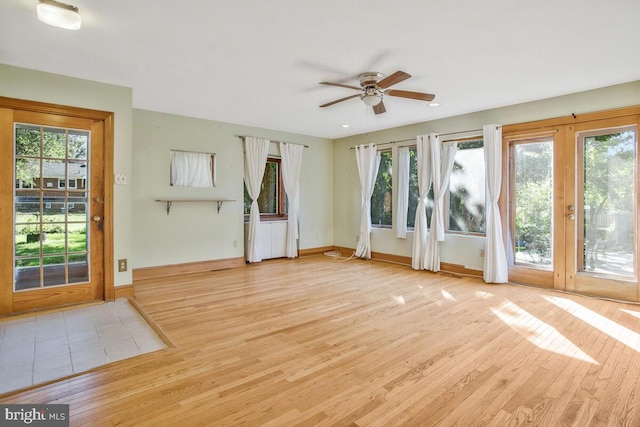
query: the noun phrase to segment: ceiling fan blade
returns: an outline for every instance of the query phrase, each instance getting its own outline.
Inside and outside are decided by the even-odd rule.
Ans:
[[[343,87],[358,90],[363,90],[359,87],[354,86],[350,85],[347,85],[339,83],[327,82],[321,82],[318,84],[328,85],[332,86]]]
[[[388,76],[377,83],[377,86],[383,89],[385,89],[389,87],[407,79],[411,77],[408,73],[401,71],[396,71],[396,72]]]
[[[380,103],[374,106],[373,105],[373,110],[376,115],[379,114],[385,113],[386,111],[383,101],[380,101]]]
[[[435,95],[426,93],[408,91],[398,90],[388,90],[384,94],[391,96],[407,98],[425,101],[432,101],[435,97]]]
[[[362,96],[359,94],[355,94],[357,95],[353,95],[349,96],[339,99],[333,101],[319,106],[321,107],[319,108],[327,107],[346,100]]]

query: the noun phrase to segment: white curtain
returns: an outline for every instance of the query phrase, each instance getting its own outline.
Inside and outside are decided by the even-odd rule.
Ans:
[[[410,152],[409,151],[409,147],[400,147],[398,150],[398,183],[397,188],[396,221],[396,237],[399,238],[406,239],[407,231],[407,215],[408,209],[409,187]]]
[[[258,262],[262,261],[258,248],[256,240],[258,228],[260,224],[260,214],[257,199],[261,190],[261,185],[266,165],[270,141],[265,139],[250,137],[245,137],[245,159],[244,178],[248,194],[252,200],[250,212],[247,255],[247,262]]]
[[[283,143],[281,141],[280,147],[283,184],[287,195],[288,211],[288,217],[286,247],[286,256],[290,258],[294,258],[298,256],[298,248],[297,243],[299,235],[298,220],[299,196],[299,180],[302,164],[304,145]]]
[[[356,250],[356,256],[367,259],[371,259],[371,246],[370,242],[371,222],[371,198],[374,188],[380,162],[380,156],[377,151],[377,148],[375,144],[355,146],[356,157],[362,192],[362,203],[360,231],[358,244]]]
[[[171,167],[170,180],[172,186],[191,187],[213,187],[212,162],[212,155],[208,153],[177,151],[171,150]]]
[[[426,212],[426,203],[431,183],[431,161],[430,138],[437,139],[437,134],[433,133],[429,135],[423,135],[417,136],[417,172],[419,196],[415,215],[414,236],[412,255],[412,268],[418,270],[425,269],[425,258],[428,226]]]
[[[504,242],[501,218],[498,206],[498,200],[500,195],[502,172],[502,131],[501,126],[491,124],[483,126],[484,151],[486,174],[486,206],[485,210],[486,230],[484,266],[484,280],[488,283],[506,283],[508,279],[508,270],[507,257]]]
[[[445,240],[444,201],[445,195],[447,191],[457,149],[457,143],[448,143],[443,145],[437,137],[431,140],[432,168],[432,175],[434,195],[434,205],[431,220],[431,225],[427,243],[427,247],[425,257],[425,268],[435,272],[440,270],[439,247],[439,242]]]

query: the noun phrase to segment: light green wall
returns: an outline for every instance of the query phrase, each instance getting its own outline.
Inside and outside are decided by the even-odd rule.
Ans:
[[[242,145],[236,135],[250,135],[310,145],[304,152],[300,202],[300,249],[333,245],[355,247],[359,227],[360,191],[354,151],[348,149],[357,144],[407,139],[430,132],[446,133],[478,128],[487,123],[508,124],[640,104],[640,81],[549,99],[416,124],[334,141],[244,126],[133,109],[131,105],[132,89],[0,64],[0,96],[115,112],[115,145],[114,172],[128,176],[128,184],[114,186],[114,260],[128,258],[130,268],[137,268],[244,256],[242,203],[243,197],[243,160]],[[169,187],[169,152],[171,148],[213,152],[217,153],[218,185],[213,189],[182,189]],[[485,238],[449,235],[441,247],[441,260],[478,269],[483,267],[479,252]],[[392,230],[375,229],[372,235],[373,251],[411,256],[412,234],[405,240],[395,238]],[[162,206],[152,200],[167,197],[231,198],[238,202],[225,204],[218,215],[214,206],[175,204],[169,217]],[[118,273],[114,265],[116,285],[131,284],[131,272]]]
[[[334,245],[354,248],[356,244],[356,237],[359,233],[360,187],[354,151],[349,149],[356,145],[368,143],[381,143],[408,139],[431,132],[442,133],[457,132],[482,128],[483,124],[511,124],[582,113],[592,112],[640,104],[640,81],[548,99],[415,124],[336,140],[334,147]],[[483,260],[480,256],[480,249],[484,247],[484,237],[457,235],[447,235],[447,240],[441,244],[441,261],[463,265],[475,269],[482,269]],[[413,232],[409,233],[406,240],[396,238],[393,230],[374,228],[371,237],[372,251],[411,257],[413,240]]]
[[[131,156],[132,114],[131,106],[132,92],[130,88],[106,84],[21,68],[0,64],[0,96],[114,112],[114,173],[131,176]],[[114,185],[114,261],[123,258],[132,260],[132,187],[130,179],[128,185]],[[117,265],[114,264],[115,286],[132,283],[131,272],[118,273]]]
[[[244,172],[243,145],[237,135],[247,135],[308,145],[303,154],[303,166],[300,179],[300,241],[298,246],[302,249],[333,245],[333,144],[330,140],[174,115],[133,109],[133,156],[133,224],[134,268],[157,266],[244,256],[243,176]],[[173,187],[169,185],[170,149],[211,152],[216,154],[217,184],[215,188],[195,188]],[[232,199],[237,201],[223,204],[219,215],[214,204],[174,203],[170,215],[166,215],[165,205],[154,201],[159,198],[194,199]],[[278,146],[272,143],[270,149],[273,154],[279,154]]]

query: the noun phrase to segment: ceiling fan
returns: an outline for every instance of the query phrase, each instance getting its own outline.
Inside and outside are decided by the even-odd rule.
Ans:
[[[319,106],[322,108],[330,106],[346,100],[358,97],[367,105],[373,107],[375,114],[380,114],[386,112],[383,100],[383,96],[391,96],[418,100],[430,102],[434,99],[436,95],[427,93],[390,89],[388,88],[411,77],[408,73],[401,71],[397,71],[389,76],[379,72],[367,72],[359,75],[360,87],[330,82],[321,82],[319,84],[342,87],[357,90],[361,93],[348,96]]]

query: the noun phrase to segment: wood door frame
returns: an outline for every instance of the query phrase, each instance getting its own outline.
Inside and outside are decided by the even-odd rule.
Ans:
[[[10,98],[0,96],[0,108],[18,110],[30,112],[82,118],[103,121],[104,125],[103,160],[104,207],[103,218],[103,256],[104,288],[103,293],[105,301],[113,301],[115,297],[114,270],[113,261],[114,257],[113,250],[114,246],[113,237],[113,188],[114,136],[114,113],[110,112],[48,103]]]
[[[553,205],[564,203],[562,199],[564,193],[563,180],[558,179],[556,170],[564,164],[564,156],[562,140],[558,139],[559,127],[545,128],[532,132],[523,131],[510,133],[505,136],[503,132],[503,145],[502,149],[503,161],[503,177],[500,202],[504,200],[504,211],[500,208],[502,217],[503,229],[507,231],[505,235],[505,248],[509,252],[513,242],[509,241],[509,236],[514,239],[514,230],[515,224],[510,224],[511,214],[515,200],[515,187],[510,185],[514,182],[514,169],[511,146],[522,141],[534,141],[539,139],[552,138],[552,156],[553,178],[552,183]],[[563,280],[565,276],[557,274],[558,270],[564,269],[564,260],[554,255],[551,269],[538,269],[509,264],[509,280],[514,282],[559,289],[564,289]],[[554,209],[552,213],[553,223],[551,243],[553,255],[557,249],[564,246],[564,222],[559,220],[558,215]],[[511,200],[512,205],[508,206]]]
[[[526,137],[551,131],[555,129],[558,133],[558,137],[564,138],[562,157],[564,174],[575,173],[575,165],[563,160],[567,158],[566,147],[566,142],[574,137],[576,127],[580,128],[583,123],[602,121],[616,122],[625,118],[640,115],[640,105],[581,114],[577,114],[516,124],[503,125],[503,143],[502,150],[503,160],[501,193],[498,205],[501,215],[503,230],[509,230],[509,160],[509,142],[517,137]],[[566,221],[564,219],[565,209],[554,212],[554,245],[564,245]],[[562,290],[572,290],[571,286],[566,287],[566,279],[563,275],[568,263],[573,260],[558,260],[558,266],[554,265],[553,287]],[[557,183],[558,187],[554,184],[554,191],[561,191],[562,194],[555,195],[554,203],[562,203],[571,196],[569,189],[565,188],[564,183]],[[619,297],[634,301],[638,301],[640,289],[638,289],[633,297],[631,292]],[[503,237],[506,249],[509,244],[507,232]],[[563,272],[555,271],[556,267],[563,267]],[[560,165],[554,161],[554,167],[559,167]],[[638,225],[636,220],[636,230]],[[640,235],[636,238],[640,240]],[[636,287],[640,286],[636,282]]]

